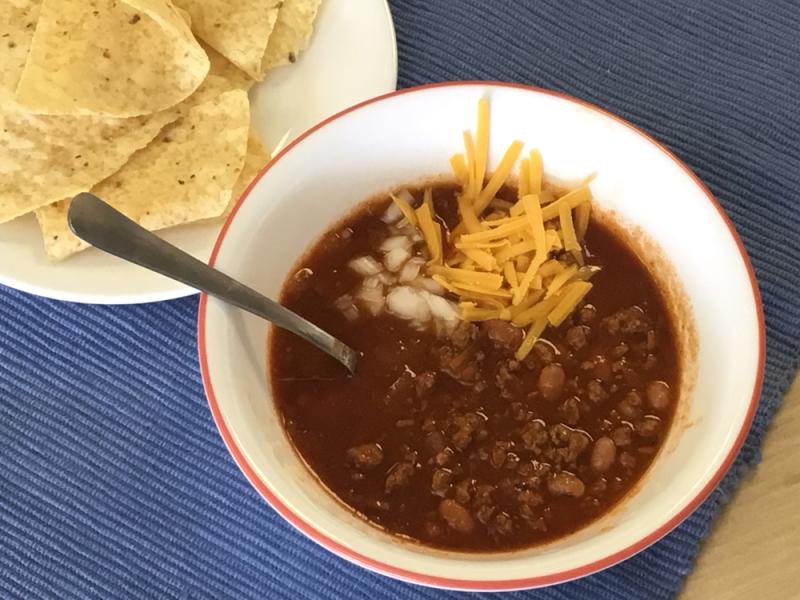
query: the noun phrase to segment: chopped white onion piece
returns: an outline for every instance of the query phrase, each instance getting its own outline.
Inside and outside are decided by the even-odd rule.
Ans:
[[[383,277],[384,273],[380,273],[380,274],[368,277],[363,280],[362,285],[365,288],[381,288],[384,284]]]
[[[398,247],[388,251],[384,258],[384,263],[387,269],[392,272],[396,272],[399,271],[411,255],[408,249],[402,247]]]
[[[406,201],[409,205],[413,206],[416,202],[412,194],[406,189],[401,189],[396,195],[401,199]]]
[[[372,315],[376,315],[380,313],[383,308],[386,299],[384,296],[382,284],[377,287],[366,287],[366,285],[361,287],[357,294],[357,298]]]
[[[353,296],[346,294],[338,298],[334,303],[335,307],[341,311],[347,320],[352,321],[356,321],[359,315],[358,310],[354,303]]]
[[[433,294],[440,295],[444,295],[446,291],[444,287],[434,280],[430,278],[424,277],[419,277],[412,282],[414,286],[425,290]]]
[[[421,269],[425,262],[421,257],[412,257],[405,264],[399,275],[399,279],[400,283],[407,283],[411,282],[417,278]]]
[[[430,317],[430,307],[420,291],[408,286],[399,286],[392,289],[389,293],[386,300],[388,309],[394,314],[399,317],[406,320],[427,321]]]
[[[397,248],[408,249],[413,245],[410,238],[404,235],[399,235],[387,238],[381,243],[380,250],[384,252],[389,252]]]
[[[458,311],[456,306],[441,296],[436,295],[428,292],[422,292],[428,304],[434,318],[446,321],[458,321]]]
[[[384,285],[387,286],[391,286],[397,282],[396,277],[389,273],[384,271],[375,277]]]
[[[364,276],[376,275],[381,272],[382,268],[376,259],[370,256],[363,256],[352,260],[347,264],[357,273]]]
[[[391,202],[384,214],[381,216],[381,220],[385,223],[389,224],[397,221],[403,216],[402,212],[395,202]]]

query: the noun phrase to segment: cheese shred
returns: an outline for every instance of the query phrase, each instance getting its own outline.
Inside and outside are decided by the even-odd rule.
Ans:
[[[459,297],[460,317],[466,321],[507,320],[527,331],[515,355],[518,361],[524,359],[549,327],[558,327],[578,307],[592,288],[591,278],[600,268],[587,264],[582,245],[591,217],[591,175],[569,190],[549,186],[544,178],[541,153],[535,148],[522,157],[523,142],[513,141],[491,174],[488,163],[490,136],[489,101],[483,97],[478,103],[477,124],[474,135],[469,131],[463,131],[463,152],[452,154],[449,163],[462,192],[457,195],[458,222],[443,230],[444,220],[436,214],[430,187],[424,190],[422,202],[416,209],[402,197],[392,194],[392,198],[408,222],[419,229],[430,256],[424,272],[451,294]],[[507,183],[514,180],[514,167],[518,162],[517,197],[513,201],[502,191]]]

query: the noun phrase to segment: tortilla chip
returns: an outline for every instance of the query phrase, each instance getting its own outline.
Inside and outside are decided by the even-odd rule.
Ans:
[[[246,91],[234,90],[220,95],[211,101],[192,108],[185,117],[166,127],[156,140],[135,154],[123,168],[93,188],[92,192],[149,230],[156,230],[221,215],[228,205],[233,189],[243,165],[247,146],[249,122],[249,106]],[[51,259],[59,260],[88,246],[70,232],[66,218],[70,200],[63,201],[38,209],[36,215],[44,237],[45,250]]]
[[[171,112],[129,119],[43,115],[32,114],[13,104],[7,104],[0,112],[0,129],[4,131],[0,139],[0,224],[56,200],[84,191],[118,170],[134,152],[148,144],[166,124],[176,119],[178,115]]]
[[[190,13],[193,31],[203,40],[254,79],[262,79],[261,63],[271,34],[278,16],[281,0],[241,0],[234,2],[227,0],[174,0],[176,5]]]
[[[42,0],[4,0],[0,5],[0,106],[13,100],[19,79],[26,61],[38,18]]]
[[[266,149],[256,131],[252,127],[248,135],[247,146],[247,151],[242,169],[234,186],[232,192],[231,200],[225,210],[222,216],[227,216],[241,196],[271,158],[270,152]]]
[[[276,66],[294,62],[301,51],[307,47],[313,28],[313,23],[318,13],[321,0],[284,0],[283,4],[273,31],[270,37],[262,63],[262,73]]]
[[[35,115],[11,103],[0,110],[0,129],[6,130],[0,140],[0,224],[40,207],[89,189],[121,168],[131,155],[151,142],[164,126],[187,114],[193,107],[211,100],[228,90],[248,90],[254,81],[213,50],[209,49],[211,68],[203,82],[191,96],[176,106],[152,115],[123,119],[92,116]]]
[[[149,114],[174,106],[194,92],[209,71],[209,61],[184,20],[168,0],[44,0],[27,60],[16,91],[16,101],[28,110],[45,114],[68,115],[94,114],[118,117],[128,117]]]
[[[219,79],[217,87],[224,87],[229,90],[236,89],[249,90],[256,81],[208,45],[201,43],[208,56],[210,63],[210,68],[208,76],[200,87],[210,87],[215,78]]]

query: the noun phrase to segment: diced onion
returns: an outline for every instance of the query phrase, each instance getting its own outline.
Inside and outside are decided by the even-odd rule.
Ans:
[[[406,262],[411,256],[410,252],[407,248],[397,247],[389,251],[384,258],[384,263],[387,269],[392,272],[396,272],[400,270]]]
[[[348,263],[349,267],[357,273],[363,276],[368,276],[375,275],[381,272],[382,268],[379,262],[371,256],[363,256],[352,260]]]
[[[429,293],[430,292],[423,292],[425,298],[432,314],[434,318],[449,321],[457,321],[459,317],[458,309],[456,305],[450,302],[441,296]]]
[[[389,252],[398,248],[400,248],[408,250],[412,245],[412,242],[410,238],[404,235],[399,235],[387,238],[381,243],[380,250],[384,252]]]
[[[408,286],[399,286],[392,289],[389,293],[386,299],[387,309],[398,317],[406,320],[425,321],[430,318],[430,308],[426,299],[420,291]]]
[[[396,283],[396,277],[390,273],[384,271],[377,275],[376,277],[383,285],[387,286],[391,286]]]
[[[416,202],[412,194],[406,189],[401,189],[396,195],[403,200],[413,207]]]
[[[402,212],[399,207],[395,204],[391,203],[387,209],[381,217],[381,220],[385,223],[389,224],[397,222],[403,216]]]
[[[368,277],[363,280],[362,286],[365,288],[381,288],[384,284],[382,274]]]
[[[334,302],[334,306],[339,309],[348,321],[354,321],[358,319],[359,313],[357,308],[354,303],[353,296],[346,294],[339,298]]]
[[[368,287],[364,285],[358,290],[357,297],[368,311],[373,315],[378,315],[383,308],[386,300],[383,290],[382,284],[377,287]]]
[[[424,259],[417,257],[413,257],[407,261],[400,273],[398,279],[400,283],[407,283],[411,282],[417,278],[422,267],[425,263]]]

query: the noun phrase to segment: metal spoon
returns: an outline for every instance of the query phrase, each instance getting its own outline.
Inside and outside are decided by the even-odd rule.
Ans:
[[[359,358],[358,353],[320,328],[279,304],[184,252],[148,231],[91,193],[81,193],[72,200],[68,213],[69,226],[75,235],[101,250],[207,293],[212,296],[243,309],[301,337],[342,363],[353,374]]]

